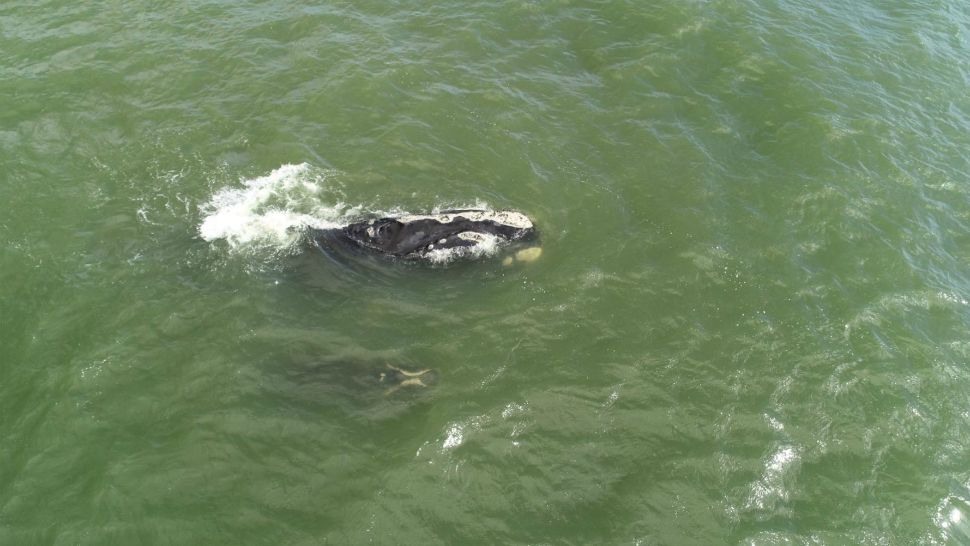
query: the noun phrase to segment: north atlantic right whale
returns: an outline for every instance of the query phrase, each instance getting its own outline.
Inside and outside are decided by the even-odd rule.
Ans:
[[[356,249],[375,254],[408,261],[424,261],[442,263],[463,258],[475,258],[493,254],[498,248],[515,243],[534,243],[539,237],[532,221],[524,214],[514,211],[495,211],[483,209],[453,209],[430,214],[405,214],[364,220],[333,229],[315,230],[311,233],[311,239],[324,250],[335,247]],[[542,252],[537,247],[520,251],[522,261],[530,261]]]

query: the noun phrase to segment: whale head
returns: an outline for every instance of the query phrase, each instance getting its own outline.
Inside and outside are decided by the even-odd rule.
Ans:
[[[533,223],[526,215],[513,211],[494,211],[482,209],[459,209],[430,214],[410,214],[377,218],[353,223],[325,234],[314,237],[318,244],[326,244],[328,239],[335,240],[380,254],[406,260],[422,260],[434,263],[443,263],[462,258],[476,258],[493,254],[502,247],[519,241],[528,242],[537,238],[537,232]]]

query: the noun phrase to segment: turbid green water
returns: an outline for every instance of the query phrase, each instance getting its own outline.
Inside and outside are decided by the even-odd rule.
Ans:
[[[970,536],[970,10],[961,0],[557,2],[362,2],[310,5],[281,2],[11,2],[0,9],[0,545],[266,544],[967,544]],[[358,270],[332,262],[300,240],[300,229],[390,211],[421,211],[468,204],[523,210],[542,231],[542,259],[505,268],[499,258],[441,268],[401,266]],[[378,379],[388,364],[408,370],[434,369],[433,385],[392,390]]]

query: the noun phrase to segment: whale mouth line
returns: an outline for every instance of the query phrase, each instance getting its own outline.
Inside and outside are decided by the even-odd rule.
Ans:
[[[483,209],[455,209],[432,214],[406,214],[369,219],[352,223],[333,229],[315,230],[311,237],[316,244],[325,250],[337,245],[407,261],[423,261],[435,264],[446,264],[457,260],[482,258],[496,254],[499,249],[519,241],[525,242],[534,240],[538,235],[533,223],[525,214],[514,211],[495,211]]]

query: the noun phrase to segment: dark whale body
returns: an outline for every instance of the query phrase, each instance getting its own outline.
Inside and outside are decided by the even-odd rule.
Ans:
[[[439,213],[378,218],[354,223],[336,229],[318,230],[311,235],[315,243],[325,250],[336,245],[365,250],[373,253],[406,260],[425,260],[433,262],[444,262],[459,257],[477,257],[489,254],[496,247],[519,241],[530,241],[536,239],[537,233],[530,219],[521,213],[510,211],[492,211],[481,209],[445,210]]]

